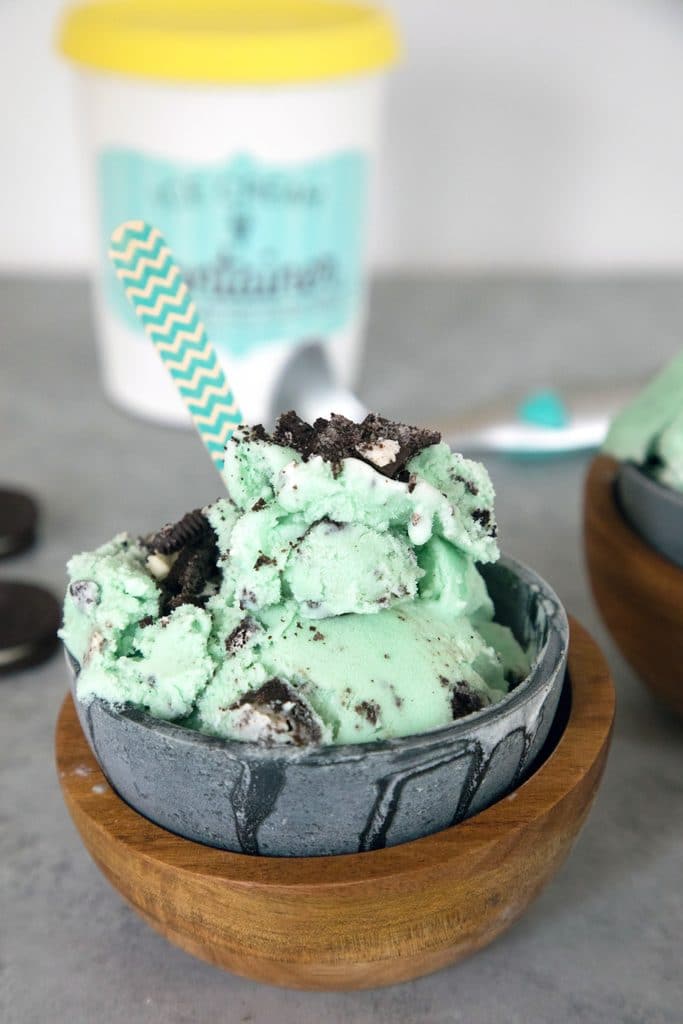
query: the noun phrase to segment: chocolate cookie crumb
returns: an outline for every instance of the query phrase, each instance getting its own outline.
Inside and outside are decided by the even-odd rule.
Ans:
[[[527,677],[526,673],[510,672],[506,676],[506,680],[508,684],[508,692],[511,692],[524,682]]]
[[[491,522],[491,512],[485,509],[477,508],[471,512],[471,517],[485,529],[487,529],[488,536],[495,538],[497,535],[497,525]]]
[[[480,508],[475,508],[471,513],[471,517],[484,528],[488,527],[491,518],[491,514],[489,510]]]
[[[230,438],[230,443],[235,444],[239,444],[243,441],[247,442],[262,441],[266,441],[270,440],[265,428],[260,424],[251,425],[239,424],[235,433]]]
[[[309,707],[301,698],[296,689],[284,680],[274,677],[255,690],[249,691],[229,708],[234,711],[243,708],[247,711],[252,708],[271,717],[274,723],[271,736],[264,735],[264,742],[273,742],[275,734],[288,734],[286,741],[298,746],[320,742],[322,735],[321,727],[314,717]]]
[[[484,705],[481,697],[472,688],[466,681],[459,681],[454,684],[454,688],[451,697],[451,706],[453,719],[457,719],[463,717],[481,709]]]
[[[477,496],[479,492],[477,486],[471,481],[457,473],[451,473],[451,479],[456,483],[462,483],[470,495]]]
[[[319,456],[332,465],[335,476],[341,471],[342,461],[347,458],[355,458],[365,462],[387,477],[398,478],[409,461],[423,449],[439,442],[441,438],[439,432],[395,422],[370,413],[360,424],[333,413],[329,419],[320,418],[312,425],[305,422],[295,412],[291,411],[280,416],[270,438],[261,428],[257,439],[292,448],[300,454],[305,461],[314,456]]]
[[[245,647],[248,642],[253,635],[258,632],[259,628],[256,622],[251,617],[247,616],[235,627],[225,641],[225,647],[227,652],[231,654]]]
[[[256,595],[253,591],[242,588],[239,599],[239,606],[241,610],[244,610],[250,606],[256,606]]]
[[[306,457],[314,453],[316,429],[298,416],[295,411],[291,410],[279,416],[272,439],[277,444],[292,448]]]
[[[379,718],[381,709],[378,703],[373,700],[368,701],[363,701],[356,705],[354,709],[356,713],[366,718],[370,724],[375,725]]]
[[[77,608],[82,612],[86,612],[97,605],[100,599],[100,587],[95,581],[82,579],[71,582],[69,586],[69,593]]]

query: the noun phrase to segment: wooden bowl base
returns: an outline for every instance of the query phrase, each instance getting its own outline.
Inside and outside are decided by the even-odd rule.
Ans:
[[[320,858],[272,858],[234,854],[201,845],[168,833],[133,811],[108,785],[81,731],[70,695],[64,701],[56,729],[57,768],[66,804],[87,848],[107,878],[151,926],[182,949],[217,966],[262,982],[297,988],[327,990],[370,988],[413,979],[452,963],[488,944],[517,919],[560,866],[585,820],[600,781],[610,741],[614,710],[614,692],[606,663],[595,643],[577,622],[572,620],[569,665],[571,702],[566,725],[551,755],[521,787],[488,809],[454,827],[410,843],[370,853]]]

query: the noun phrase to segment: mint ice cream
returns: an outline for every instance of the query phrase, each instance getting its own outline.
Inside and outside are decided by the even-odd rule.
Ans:
[[[647,387],[613,421],[604,445],[605,452],[622,461],[630,461],[646,469],[661,483],[683,493],[683,353],[681,353],[649,383]]]
[[[228,443],[223,474],[229,495],[140,540],[123,533],[96,551],[75,556],[70,562],[62,638],[80,667],[76,691],[81,702],[97,697],[115,704],[130,704],[210,735],[268,743],[349,743],[414,734],[437,728],[500,700],[529,669],[529,660],[508,629],[493,622],[494,608],[475,564],[498,560],[493,488],[485,467],[452,453],[436,434],[370,416],[359,425],[337,416],[308,425],[291,413],[281,417],[272,436],[259,427],[239,430]]]

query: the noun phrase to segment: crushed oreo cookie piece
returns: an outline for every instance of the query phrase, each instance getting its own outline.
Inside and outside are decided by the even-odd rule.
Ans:
[[[478,523],[484,528],[488,527],[491,519],[491,514],[489,510],[480,508],[476,508],[471,512],[471,516],[474,521]]]
[[[326,534],[334,534],[348,529],[349,524],[337,521],[325,516],[312,524],[310,529],[323,523]]]
[[[354,709],[356,713],[366,718],[369,723],[373,725],[376,725],[380,716],[381,709],[379,704],[373,700],[369,700],[367,701],[363,701],[356,705]]]
[[[257,604],[257,598],[255,592],[244,587],[242,587],[239,594],[239,608],[244,611],[248,608],[255,608]]]
[[[155,552],[166,555],[176,553],[189,544],[194,544],[211,531],[211,526],[207,518],[200,509],[195,509],[182,517],[178,522],[167,524],[155,534],[144,541],[146,547]]]
[[[475,496],[479,493],[477,486],[471,481],[456,472],[451,471],[450,476],[451,480],[455,483],[462,483],[470,495]]]
[[[248,642],[259,630],[258,624],[250,617],[246,616],[235,628],[225,640],[226,651],[231,654],[244,648]]]
[[[293,410],[282,414],[278,418],[272,439],[276,444],[294,449],[305,457],[316,454],[317,425],[322,423],[322,420],[317,420],[314,426],[301,419]]]
[[[508,692],[511,692],[524,682],[528,677],[526,672],[521,672],[509,671],[505,677],[508,684]]]
[[[329,419],[320,418],[312,425],[304,421],[295,412],[291,411],[280,416],[272,436],[267,435],[262,427],[252,429],[246,439],[263,440],[294,449],[305,459],[318,455],[331,464],[336,475],[340,472],[342,461],[347,458],[355,458],[365,462],[387,477],[398,478],[412,458],[425,448],[438,443],[442,437],[438,432],[392,421],[371,413],[360,423],[356,423],[341,415],[332,414]]]
[[[475,508],[471,513],[472,519],[480,525],[492,539],[497,536],[497,525],[491,521],[492,518],[490,510],[479,508]]]
[[[240,443],[240,441],[270,441],[269,436],[264,427],[260,424],[251,425],[239,424],[231,439],[231,443]]]
[[[257,726],[260,740],[265,743],[283,742],[300,746],[317,743],[322,739],[322,731],[319,723],[308,706],[297,692],[295,688],[283,679],[274,677],[255,690],[249,691],[230,707],[231,712],[242,710],[241,718],[245,730],[251,731],[250,717],[258,716],[262,719]]]
[[[480,710],[484,707],[484,703],[480,695],[465,681],[455,682],[451,697],[451,703],[452,715],[454,720],[465,716]]]
[[[208,532],[202,532],[180,550],[167,575],[157,583],[161,591],[160,614],[165,616],[182,604],[193,604],[200,607],[204,607],[212,585],[217,589],[220,581],[220,571],[217,566],[218,556],[218,549],[214,532],[209,526]]]
[[[86,613],[98,604],[100,599],[100,587],[95,581],[89,580],[76,580],[69,584],[69,593],[75,605],[81,612]]]

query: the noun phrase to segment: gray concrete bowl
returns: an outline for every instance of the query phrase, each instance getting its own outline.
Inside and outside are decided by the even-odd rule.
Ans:
[[[563,687],[568,644],[568,622],[563,608],[553,591],[536,573],[507,557],[483,570],[499,622],[509,625],[522,644],[533,644],[536,655],[529,676],[500,702],[430,733],[372,743],[305,748],[287,747],[264,748],[254,743],[210,738],[131,708],[113,706],[98,699],[86,705],[75,698],[78,665],[70,659],[72,686],[81,723],[92,750],[112,786],[129,805],[155,823],[184,837],[234,852],[275,856],[319,856],[369,851],[427,836],[473,815],[506,795],[529,775],[550,731]]]
[[[661,484],[640,467],[632,463],[625,462],[620,465],[616,480],[616,491],[618,503],[625,518],[644,541],[677,566],[683,567],[683,494]]]

